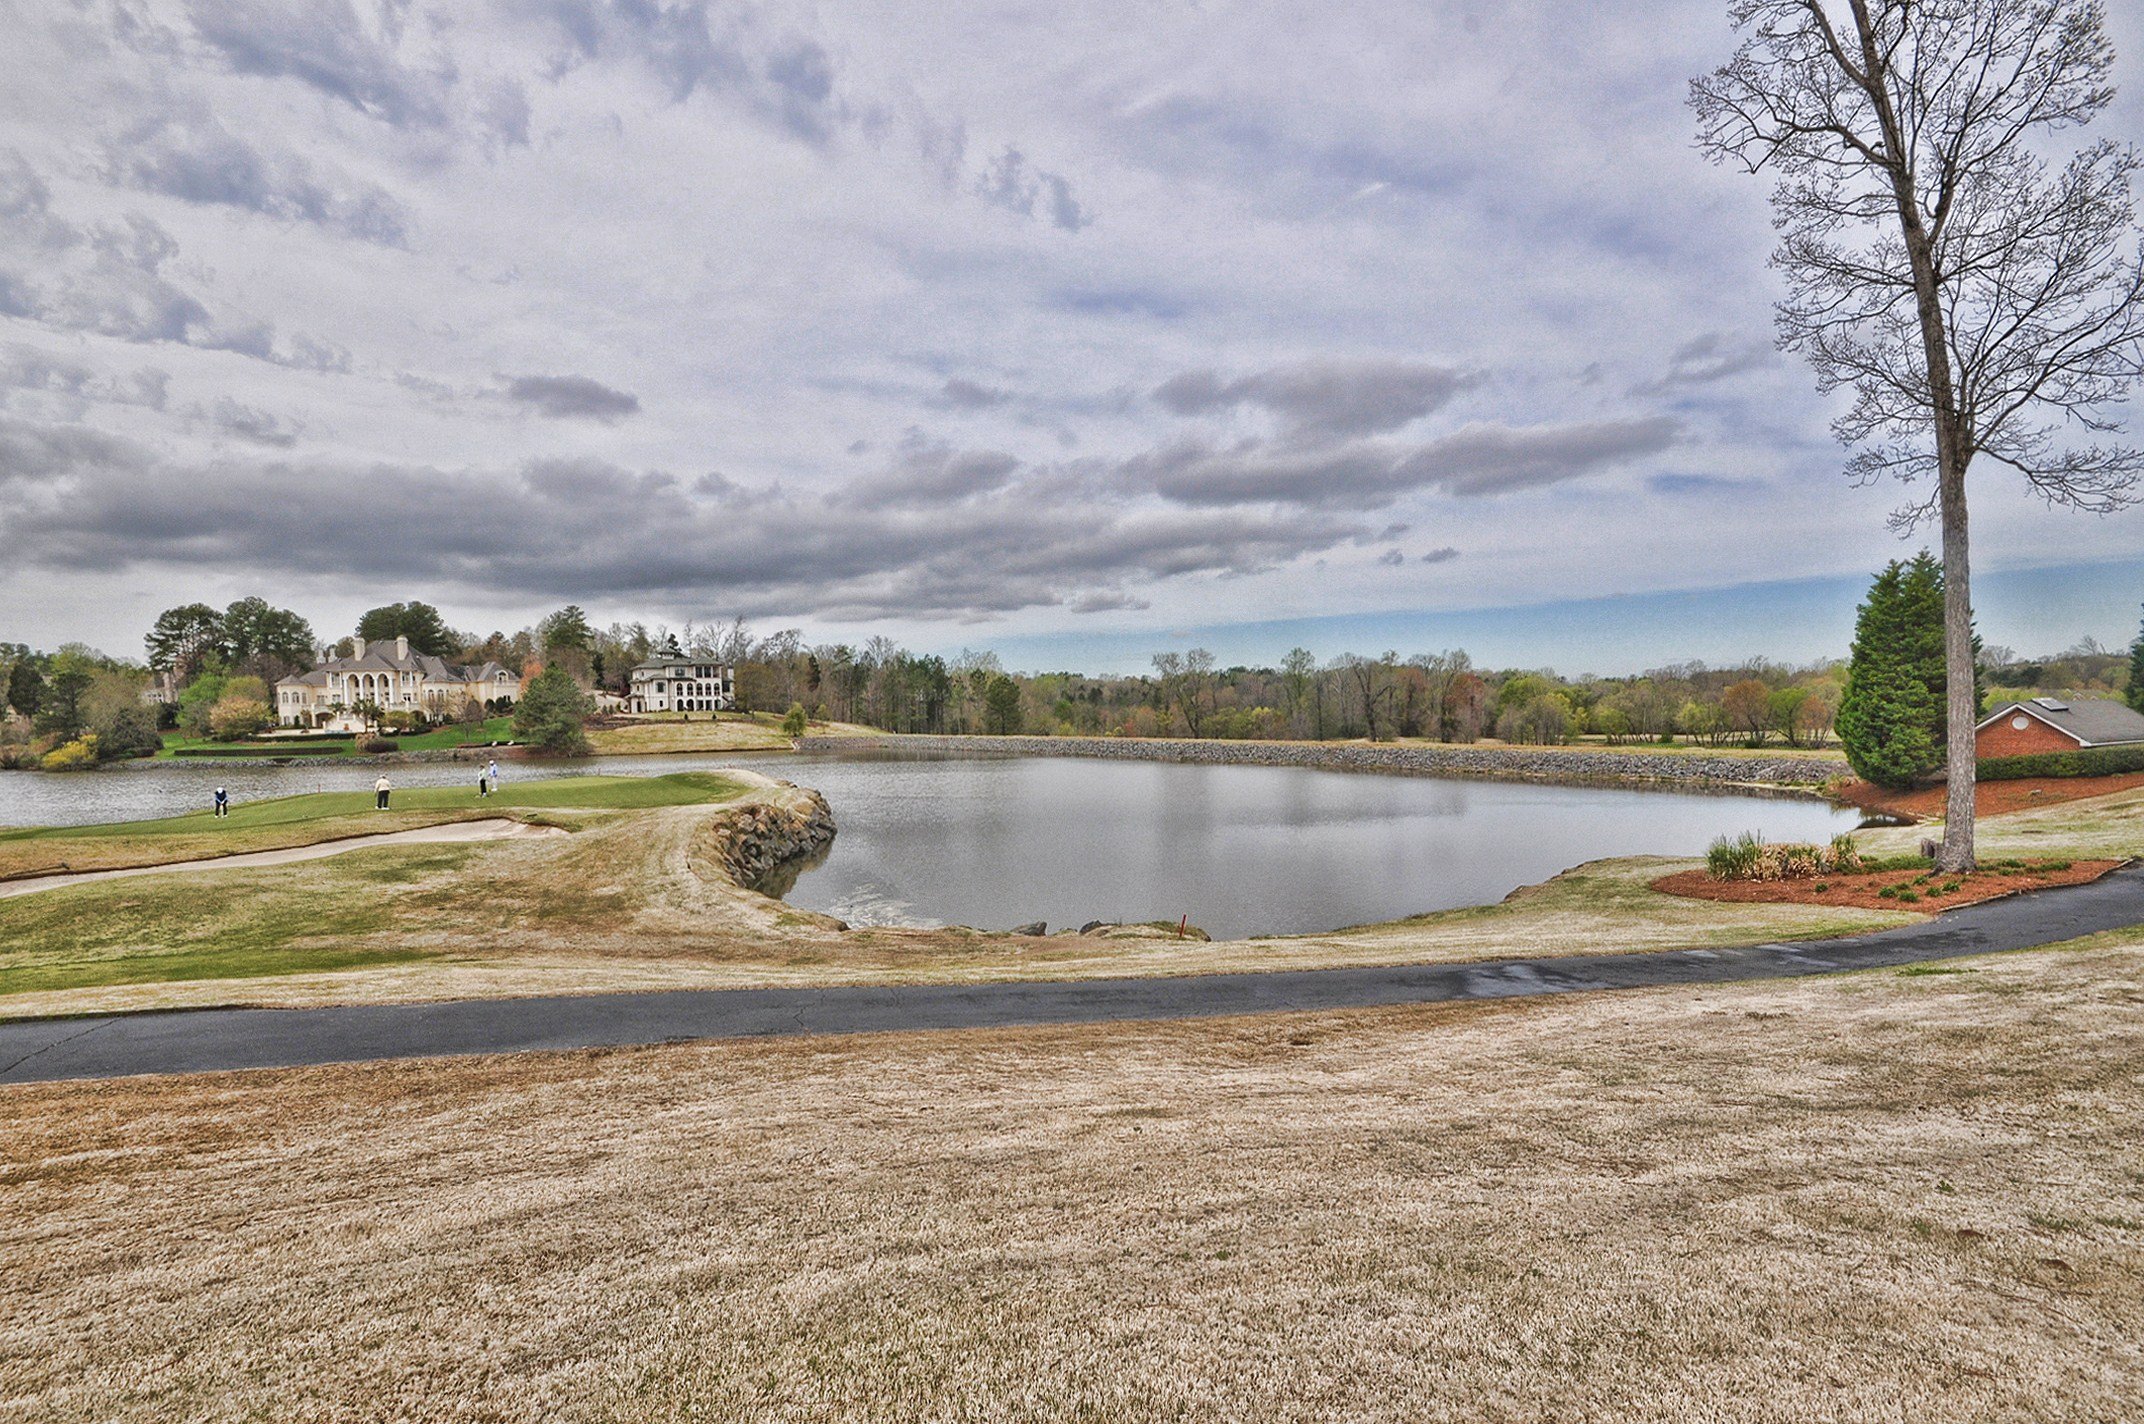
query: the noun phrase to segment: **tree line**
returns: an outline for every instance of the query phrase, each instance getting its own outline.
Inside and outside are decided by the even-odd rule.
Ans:
[[[814,718],[907,733],[1472,742],[1554,745],[1576,740],[1818,748],[1879,725],[1920,730],[1863,737],[1890,749],[1854,759],[1870,780],[1926,775],[1943,753],[1942,572],[1926,554],[1879,573],[1857,627],[1853,662],[1673,664],[1628,677],[1564,677],[1549,669],[1479,667],[1465,651],[1320,657],[1298,647],[1271,665],[1222,665],[1204,648],[1155,653],[1146,673],[1010,672],[992,652],[917,653],[887,638],[810,644],[797,628],[758,634],[743,618],[721,623],[597,623],[571,604],[513,633],[457,631],[434,604],[408,599],[367,610],[348,637],[322,641],[300,614],[251,597],[219,610],[198,602],[166,610],[145,634],[142,660],[116,659],[75,643],[47,653],[0,643],[0,765],[82,764],[155,752],[160,732],[239,741],[273,724],[273,681],[366,643],[408,638],[412,650],[462,664],[497,662],[530,679],[529,734],[556,748],[576,748],[593,691],[625,694],[634,665],[660,655],[731,664],[742,711],[788,715],[792,729]],[[2028,659],[2002,647],[1981,649],[1982,702],[2047,693],[2120,696],[2144,707],[2144,634],[2131,649],[2110,650],[2088,639],[2054,656]],[[481,719],[508,709],[485,705],[445,713]],[[394,727],[426,714],[394,712]]]

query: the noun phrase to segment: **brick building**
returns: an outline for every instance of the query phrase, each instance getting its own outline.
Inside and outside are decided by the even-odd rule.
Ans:
[[[2000,705],[1976,727],[1976,756],[1982,758],[2017,756],[2144,743],[2144,716],[2120,703],[2101,699],[2066,700],[2045,697]]]

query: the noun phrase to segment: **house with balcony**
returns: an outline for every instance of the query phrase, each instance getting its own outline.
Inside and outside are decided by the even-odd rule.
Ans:
[[[652,658],[635,666],[630,672],[626,708],[631,713],[670,712],[710,712],[735,709],[734,666],[688,656]]]
[[[308,672],[279,680],[275,688],[275,712],[280,725],[359,731],[367,724],[359,708],[376,707],[380,713],[420,712],[433,719],[453,718],[471,701],[479,705],[518,700],[522,689],[521,675],[492,661],[465,666],[411,650],[405,636],[391,642],[356,639],[350,656],[327,659]]]

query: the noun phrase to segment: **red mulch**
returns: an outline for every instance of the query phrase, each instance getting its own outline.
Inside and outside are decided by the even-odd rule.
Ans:
[[[1976,815],[1983,817],[2111,794],[2144,787],[2144,772],[2092,777],[2038,778],[1976,783]],[[1866,810],[1913,820],[1943,819],[1947,789],[1942,783],[1901,792],[1888,790],[1854,779],[1834,789],[1832,793],[1839,800]]]
[[[2017,892],[2092,882],[2126,862],[2118,860],[2075,861],[2065,870],[2026,869],[2009,873],[1985,869],[1962,876],[1944,876],[1916,885],[1926,871],[1910,870],[1765,881],[1717,881],[1701,869],[1675,873],[1651,881],[1652,888],[1666,893],[1721,902],[1752,903],[1800,903],[1933,912],[1981,902]],[[1879,890],[1892,885],[1909,886],[1922,897],[1915,904],[1880,897]],[[1941,896],[1932,893],[1933,887],[1959,881],[1959,890]],[[1829,887],[1820,893],[1815,887],[1821,883]]]

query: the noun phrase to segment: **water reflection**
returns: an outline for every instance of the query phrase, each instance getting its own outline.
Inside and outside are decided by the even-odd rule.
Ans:
[[[859,924],[967,924],[996,929],[1042,919],[1054,928],[1090,921],[1190,920],[1219,936],[1313,931],[1492,901],[1586,859],[1635,854],[1698,855],[1715,836],[1753,830],[1774,841],[1825,839],[1859,819],[1809,799],[1452,780],[1272,767],[1200,766],[1069,758],[945,757],[869,753],[813,756],[600,758],[568,763],[508,764],[507,779],[603,773],[638,775],[747,765],[825,793],[840,831],[824,854],[780,868],[776,888],[793,903]],[[165,816],[206,807],[215,784],[227,784],[236,800],[370,786],[375,765],[285,768],[153,766],[75,775],[0,772],[0,825],[69,824]],[[463,764],[408,764],[390,769],[398,787],[469,782],[474,768]]]

